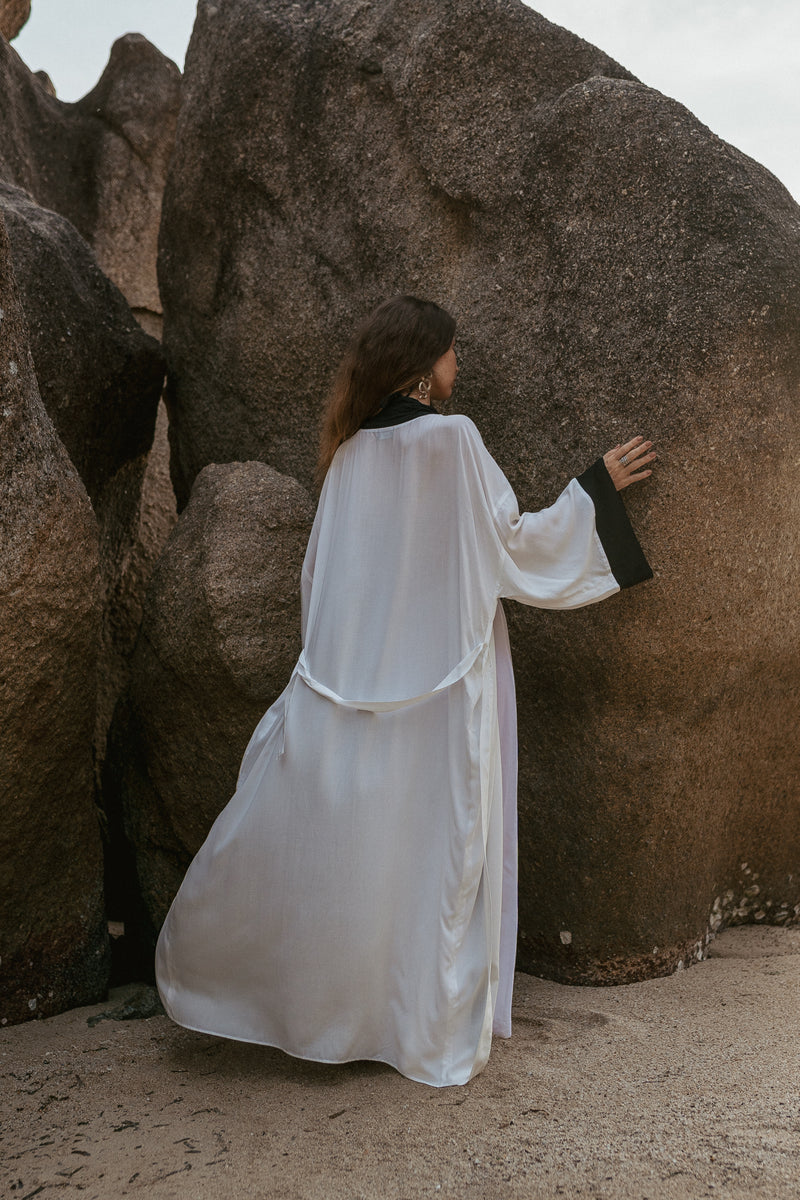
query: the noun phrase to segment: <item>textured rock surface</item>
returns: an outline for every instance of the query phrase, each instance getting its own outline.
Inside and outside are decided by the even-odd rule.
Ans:
[[[97,526],[87,494],[40,401],[27,340],[27,331],[14,284],[7,233],[0,213],[0,626],[0,785],[2,817],[0,851],[0,1020],[14,1022],[102,999],[108,974],[108,952],[103,906],[100,832],[94,801],[92,750],[100,595]]]
[[[159,927],[187,867],[216,816],[232,794],[244,747],[262,714],[286,686],[300,650],[299,590],[301,565],[313,517],[313,504],[301,485],[259,462],[210,466],[198,477],[190,502],[169,539],[151,580],[127,698],[118,708],[111,734],[106,779],[106,797],[116,796],[136,858],[136,869],[152,933]],[[143,914],[128,911],[122,915],[135,925]]]
[[[95,134],[92,144],[94,202],[94,222],[87,213],[78,226],[89,239],[104,272],[118,285],[136,314],[162,312],[155,269],[162,197],[181,99],[181,75],[178,67],[140,34],[130,33],[114,42],[106,69],[95,88],[77,103],[74,114]]]
[[[147,578],[174,519],[174,502],[154,462],[149,477],[160,478],[158,494],[143,495],[163,368],[157,347],[142,335],[122,298],[103,273],[116,284],[146,331],[159,337],[161,314],[155,267],[161,196],[180,98],[180,71],[141,35],[129,34],[114,43],[106,70],[95,88],[77,104],[60,103],[45,79],[31,73],[11,47],[0,44],[0,182],[0,203],[9,214],[17,271],[31,329],[33,352],[43,398],[88,488],[101,523],[101,556],[106,595],[96,741],[98,763],[102,762],[106,732],[116,698],[126,682],[127,661],[135,642]],[[55,211],[68,219],[94,251],[92,255]],[[26,189],[42,208],[38,209],[12,185]]]
[[[119,287],[136,313],[161,315],[155,267],[162,192],[181,98],[181,76],[177,67],[140,34],[131,33],[114,42],[107,67],[94,89],[74,105],[60,102],[44,80],[31,73],[13,49],[0,42],[0,179],[27,189],[38,203],[67,217],[94,249],[103,272]]]
[[[0,183],[0,205],[8,228],[15,271],[30,334],[32,352],[40,393],[50,416],[97,509],[103,510],[104,493],[114,477],[129,461],[142,458],[151,448],[164,367],[159,345],[140,328],[122,294],[101,270],[93,253],[68,219],[39,206],[21,189]]]
[[[31,9],[31,0],[0,0],[0,35],[9,42],[17,36],[29,18]]]
[[[186,65],[185,96],[164,204],[160,259],[166,342],[173,367],[170,397],[176,488],[183,503],[197,471],[208,461],[257,456],[307,482],[312,466],[308,435],[330,372],[356,319],[387,293],[412,291],[447,303],[460,317],[461,372],[453,404],[475,418],[526,507],[541,507],[600,450],[639,429],[660,443],[659,479],[631,496],[629,507],[658,578],[635,592],[571,615],[514,611],[512,629],[520,705],[522,965],[566,979],[608,983],[665,971],[702,953],[709,921],[793,919],[800,905],[798,616],[794,568],[800,535],[797,400],[800,293],[799,209],[770,173],[713,135],[684,108],[635,80],[606,56],[512,0],[443,0],[438,4],[201,0]]]
[[[486,350],[509,319],[495,276],[496,253],[512,241],[512,232],[496,228],[498,210],[526,184],[522,170],[530,150],[530,121],[538,106],[596,72],[628,75],[605,55],[511,1],[425,5],[292,4],[257,0],[201,1],[186,64],[184,96],[173,163],[165,193],[159,271],[166,316],[165,341],[175,366],[170,404],[174,483],[181,504],[196,473],[208,461],[261,457],[308,484],[314,464],[308,430],[315,427],[322,394],[353,324],[378,300],[397,289],[460,299],[459,308],[486,326]],[[524,279],[521,263],[507,263],[508,284]],[[507,45],[518,41],[514,73],[508,73]],[[463,111],[472,111],[475,124],[464,126]]]
[[[31,350],[42,400],[90,495],[100,525],[102,574],[105,596],[97,716],[96,751],[99,764],[103,759],[105,736],[116,699],[127,680],[127,662],[135,644],[147,578],[170,527],[169,501],[156,507],[142,496],[164,369],[160,346],[139,327],[119,289],[102,273],[91,250],[67,219],[34,203],[22,190],[0,182],[0,208],[7,222],[16,276],[31,338]]]
[[[145,39],[133,33],[115,43],[103,78],[79,104],[60,104],[44,72],[33,75],[10,47],[0,40],[0,206],[8,222],[12,251],[41,397],[87,487],[99,521],[101,586],[93,600],[103,603],[97,689],[92,685],[91,722],[84,743],[76,743],[74,752],[92,763],[92,736],[96,776],[102,767],[107,731],[116,699],[127,682],[128,662],[136,640],[148,578],[177,514],[169,476],[165,410],[155,425],[164,366],[159,346],[139,328],[160,335],[160,311],[155,265],[161,195],[180,97],[180,72]],[[102,886],[102,868],[93,883]]]

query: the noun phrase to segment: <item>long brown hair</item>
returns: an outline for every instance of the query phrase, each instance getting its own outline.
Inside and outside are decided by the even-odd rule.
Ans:
[[[434,364],[449,348],[454,338],[456,323],[451,315],[433,302],[402,295],[384,301],[366,319],[358,329],[340,365],[323,415],[316,482],[321,486],[334,455],[339,446],[359,429],[364,420],[378,411],[382,400],[393,392],[411,390],[432,368]]]

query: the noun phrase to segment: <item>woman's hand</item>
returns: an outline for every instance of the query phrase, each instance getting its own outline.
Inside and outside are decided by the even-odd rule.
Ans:
[[[618,492],[630,484],[645,479],[653,473],[650,469],[642,469],[657,456],[655,452],[648,453],[653,442],[643,440],[639,435],[622,445],[618,445],[603,455],[603,461]]]

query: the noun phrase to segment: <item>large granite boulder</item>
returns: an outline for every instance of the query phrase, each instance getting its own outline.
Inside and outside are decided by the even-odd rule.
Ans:
[[[119,865],[120,894],[109,898],[132,933],[151,945],[186,869],[219,812],[232,796],[244,748],[261,716],[286,686],[300,650],[300,571],[315,507],[303,487],[260,462],[208,466],[197,479],[191,497],[156,566],[147,595],[144,618],[134,657],[129,692],[117,708],[110,738],[105,784],[107,802],[123,822],[133,857]],[[143,911],[138,908],[137,893],[143,898]]]
[[[159,332],[161,307],[156,276],[156,253],[162,194],[181,96],[181,76],[178,67],[140,34],[130,33],[114,42],[106,69],[94,89],[74,105],[58,101],[45,80],[30,71],[12,48],[0,40],[0,180],[25,188],[40,205],[66,216],[94,250],[102,270],[119,287],[142,324],[152,333]]]
[[[201,0],[188,56],[175,153],[165,193],[159,263],[171,380],[169,391],[174,477],[181,504],[206,462],[257,457],[308,482],[320,399],[354,322],[383,296],[406,290],[444,302],[458,314],[461,369],[453,405],[474,417],[526,507],[542,507],[599,452],[631,432],[657,440],[662,462],[652,482],[625,495],[657,579],[634,592],[572,615],[514,610],[511,623],[520,707],[521,965],[567,980],[610,983],[660,973],[703,955],[707,938],[723,920],[794,920],[800,912],[800,671],[793,563],[798,553],[800,254],[798,208],[774,176],[703,127],[684,107],[637,81],[605,55],[513,0],[442,0],[434,6],[342,0]]]
[[[0,0],[0,35],[8,41],[13,40],[19,33],[29,19],[31,8],[31,0]]]
[[[82,214],[79,228],[89,240],[105,273],[115,282],[147,329],[145,315],[162,313],[156,273],[157,245],[163,192],[181,99],[181,75],[178,67],[141,34],[130,33],[114,41],[106,68],[96,86],[74,106],[74,116],[92,136],[91,147],[95,200],[93,214]]]
[[[97,716],[96,749],[99,764],[103,759],[105,736],[115,701],[127,681],[127,665],[138,632],[147,578],[168,531],[169,514],[159,525],[160,538],[148,539],[144,516],[143,486],[153,439],[165,363],[158,343],[141,329],[119,289],[101,272],[94,253],[67,219],[36,204],[24,190],[0,182],[0,210],[5,216],[20,296],[30,332],[30,345],[42,400],[88,491],[100,524],[102,576],[105,596]]]
[[[40,393],[51,418],[96,507],[101,510],[109,483],[126,464],[147,454],[152,444],[156,414],[165,367],[159,343],[142,331],[120,290],[103,273],[92,250],[67,219],[37,204],[23,189],[0,182],[0,206],[8,229],[15,272],[30,334],[31,347]]]
[[[139,34],[129,34],[115,42],[106,69],[95,88],[76,105],[59,102],[45,78],[32,74],[14,50],[0,40],[0,205],[7,213],[42,397],[90,493],[101,525],[101,558],[106,595],[96,741],[98,766],[102,763],[106,731],[116,699],[126,682],[127,662],[134,645],[148,576],[175,518],[174,498],[159,466],[166,453],[166,418],[161,421],[149,469],[147,457],[152,440],[164,366],[157,345],[141,333],[133,317],[151,334],[161,336],[161,310],[155,268],[162,191],[180,100],[180,70]]]
[[[542,20],[514,0],[484,4],[463,0],[429,6],[338,2],[294,5],[280,0],[201,0],[185,66],[184,99],[164,201],[159,267],[167,346],[173,367],[169,388],[173,478],[179,503],[184,504],[196,472],[207,462],[258,457],[310,484],[320,402],[352,326],[374,303],[399,289],[456,299],[470,329],[488,325],[481,343],[494,351],[498,329],[508,329],[496,261],[500,247],[511,247],[514,232],[497,219],[524,184],[522,168],[531,148],[530,116],[589,75],[631,76],[599,51]],[[520,246],[505,267],[508,285],[527,279]],[[513,73],[508,71],[508,46],[516,42]]]
[[[2,813],[0,853],[0,1020],[11,1023],[103,999],[108,973],[108,947],[103,905],[101,837],[94,800],[92,745],[100,606],[97,526],[86,491],[40,400],[29,349],[27,329],[15,288],[7,233],[0,213],[0,661],[0,806]]]

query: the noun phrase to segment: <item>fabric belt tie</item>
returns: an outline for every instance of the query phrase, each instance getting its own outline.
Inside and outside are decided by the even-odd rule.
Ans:
[[[475,647],[433,688],[417,695],[403,699],[375,701],[345,698],[315,679],[310,673],[305,657],[305,652],[301,653],[296,669],[297,674],[307,686],[320,695],[343,707],[375,713],[398,710],[417,703],[447,689],[466,675],[486,648],[487,643],[483,642]]]
[[[482,654],[486,652],[491,640],[494,620],[494,612],[483,640],[473,647],[441,681],[429,690],[414,696],[401,699],[377,701],[345,698],[313,677],[309,669],[304,649],[301,653],[294,670],[285,704],[283,725],[279,754],[285,753],[285,729],[291,697],[297,678],[301,679],[311,690],[334,703],[346,708],[375,713],[400,710],[420,702],[444,691],[465,677]]]

